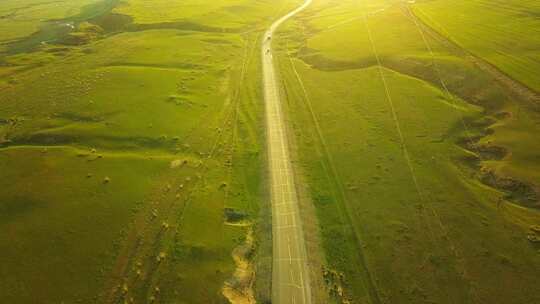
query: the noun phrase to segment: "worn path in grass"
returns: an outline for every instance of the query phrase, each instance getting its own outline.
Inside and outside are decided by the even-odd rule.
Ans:
[[[289,154],[286,129],[281,107],[280,90],[274,66],[271,44],[271,38],[276,29],[284,22],[311,4],[312,0],[306,0],[304,4],[274,22],[263,37],[262,49],[263,75],[266,110],[266,123],[268,143],[269,171],[270,175],[273,222],[273,258],[272,297],[274,302],[282,304],[289,303],[311,303],[311,296],[306,258],[305,246],[300,219],[297,196]]]

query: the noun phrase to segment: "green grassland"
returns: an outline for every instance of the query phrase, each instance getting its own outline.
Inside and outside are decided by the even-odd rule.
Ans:
[[[286,88],[288,118],[295,137],[298,167],[303,173],[316,208],[326,260],[322,271],[330,297],[337,303],[532,303],[540,301],[535,284],[540,265],[537,227],[540,217],[538,209],[539,165],[538,153],[540,117],[536,103],[515,92],[495,74],[469,55],[473,50],[464,50],[425,24],[401,1],[351,1],[318,1],[283,29],[277,38],[281,76]],[[467,11],[471,20],[482,12]],[[533,39],[528,47],[538,52]],[[450,3],[444,11],[452,11]],[[519,38],[522,44],[530,40]]]
[[[217,1],[9,0],[0,2],[0,257],[0,303],[152,303],[227,303],[222,287],[243,291],[251,285],[232,277],[236,266],[231,253],[245,243],[248,233],[256,233],[258,250],[245,246],[246,256],[258,254],[256,292],[262,303],[269,297],[268,210],[264,210],[262,170],[264,158],[259,47],[261,33],[273,19],[301,1],[221,0]],[[406,4],[401,1],[316,0],[307,11],[286,25],[276,38],[281,79],[285,85],[286,108],[295,144],[296,160],[317,211],[325,266],[320,272],[332,303],[540,303],[536,282],[540,268],[539,157],[540,114],[534,99],[538,78],[537,6],[534,1],[422,1]],[[524,95],[521,82],[534,91]],[[502,79],[499,71],[517,80]]]
[[[86,20],[94,18],[98,16],[106,14],[118,4],[119,0],[89,0],[69,1],[29,0],[22,1],[3,1],[0,5],[0,28],[2,31],[0,38],[0,52],[21,52],[28,51],[30,46],[35,46],[49,42],[54,42],[60,35],[64,35],[70,32],[74,29],[74,25]]]
[[[275,15],[276,9],[289,4],[281,2],[276,3],[267,1],[235,0],[222,0],[203,2],[195,0],[191,0],[174,2],[163,0],[154,1],[150,2],[142,0],[133,0],[116,8],[113,12],[133,16],[134,22],[142,24],[153,23],[157,20],[161,22],[173,22],[184,21],[191,22],[206,26],[212,26],[219,29],[234,28],[244,28],[244,30],[252,30],[252,28],[248,28],[249,24],[258,21],[267,20]]]
[[[221,291],[226,281],[235,287],[233,249],[243,244],[248,232],[257,230],[261,202],[262,138],[258,44],[261,32],[273,17],[295,5],[295,1],[162,1],[149,9],[144,2],[133,0],[120,3],[113,1],[9,1],[1,4],[2,15],[14,13],[1,21],[0,78],[0,260],[0,303],[76,303],[123,303],[132,299],[137,303],[226,303]],[[45,33],[42,24],[54,19],[74,23],[71,31]]]
[[[412,7],[421,19],[433,27],[448,38],[461,45],[474,54],[483,58],[517,80],[525,84],[536,91],[540,91],[540,77],[538,71],[540,67],[540,56],[538,52],[540,41],[538,30],[540,26],[540,3],[534,0],[518,1],[484,1],[480,0],[468,1],[457,1],[436,0],[432,1],[419,1]]]
[[[0,38],[0,44],[7,41],[19,39],[37,32],[42,25],[48,20],[61,19],[68,18],[79,14],[82,9],[96,3],[101,0],[60,1],[40,0],[8,0],[0,2],[0,31],[2,34]]]
[[[148,189],[156,186],[156,180],[168,167],[168,158],[162,158],[152,161],[134,154],[103,153],[103,160],[90,162],[79,156],[82,151],[68,147],[42,147],[34,146],[26,148],[11,148],[3,150],[0,158],[2,170],[1,201],[1,244],[2,279],[0,285],[2,292],[2,300],[8,302],[31,303],[40,298],[45,303],[73,302],[77,299],[91,300],[91,295],[102,288],[102,281],[118,244],[121,233],[125,230],[130,218],[140,207]],[[109,184],[103,184],[106,177],[111,180]]]

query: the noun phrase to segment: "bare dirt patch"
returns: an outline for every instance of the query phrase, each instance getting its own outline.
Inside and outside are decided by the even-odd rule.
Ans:
[[[254,282],[255,274],[251,260],[252,253],[254,252],[254,240],[252,228],[248,228],[246,236],[245,242],[234,249],[232,256],[236,265],[236,269],[232,277],[226,281],[222,289],[222,293],[228,300],[231,304],[249,304],[256,303],[254,292],[252,287]]]

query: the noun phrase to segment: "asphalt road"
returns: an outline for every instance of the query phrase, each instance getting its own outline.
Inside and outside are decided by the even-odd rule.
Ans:
[[[299,207],[289,152],[285,122],[282,111],[280,95],[280,83],[276,76],[272,48],[273,33],[285,21],[310,5],[313,0],[306,0],[304,4],[275,21],[263,36],[262,51],[263,74],[269,166],[272,208],[273,244],[272,297],[272,304],[311,304],[311,292],[305,245],[299,213]]]

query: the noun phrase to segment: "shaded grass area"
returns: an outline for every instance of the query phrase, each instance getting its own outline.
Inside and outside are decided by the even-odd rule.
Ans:
[[[76,44],[89,41],[94,37],[80,28],[79,24],[102,15],[108,14],[119,2],[118,0],[93,0],[75,1],[53,0],[26,0],[24,1],[5,1],[0,8],[0,14],[5,13],[0,18],[0,27],[4,30],[0,36],[0,53],[6,52],[11,54],[28,51],[49,43],[54,43],[62,40],[68,44]]]
[[[81,151],[66,147],[35,147],[30,148],[18,147],[0,150],[1,181],[0,208],[2,279],[0,283],[2,301],[15,301],[19,303],[32,303],[37,297],[48,303],[66,301],[92,302],[109,270],[119,244],[118,240],[128,231],[130,218],[141,208],[147,191],[159,183],[160,172],[167,168],[170,156],[151,161],[137,155],[120,153],[105,154],[103,159],[93,161],[79,156]]]
[[[406,8],[397,2],[318,1],[280,34],[280,68],[288,99],[287,110],[299,149],[299,165],[306,174],[313,201],[318,211],[328,270],[323,271],[327,284],[327,291],[337,304],[346,301],[362,303],[473,303],[488,302],[523,303],[539,301],[540,294],[531,292],[540,263],[537,244],[528,238],[540,215],[536,209],[538,187],[538,156],[536,152],[538,112],[530,100],[521,99],[467,57],[463,51],[414,23]],[[382,66],[379,71],[372,42]],[[498,176],[489,182],[486,176]],[[528,170],[521,166],[521,162],[527,163]]]
[[[0,27],[1,31],[0,42],[16,40],[34,33],[38,31],[40,27],[48,20],[61,19],[72,17],[77,15],[86,9],[86,12],[91,11],[91,8],[97,8],[102,0],[63,1],[45,0],[9,0],[3,1],[0,5]]]

